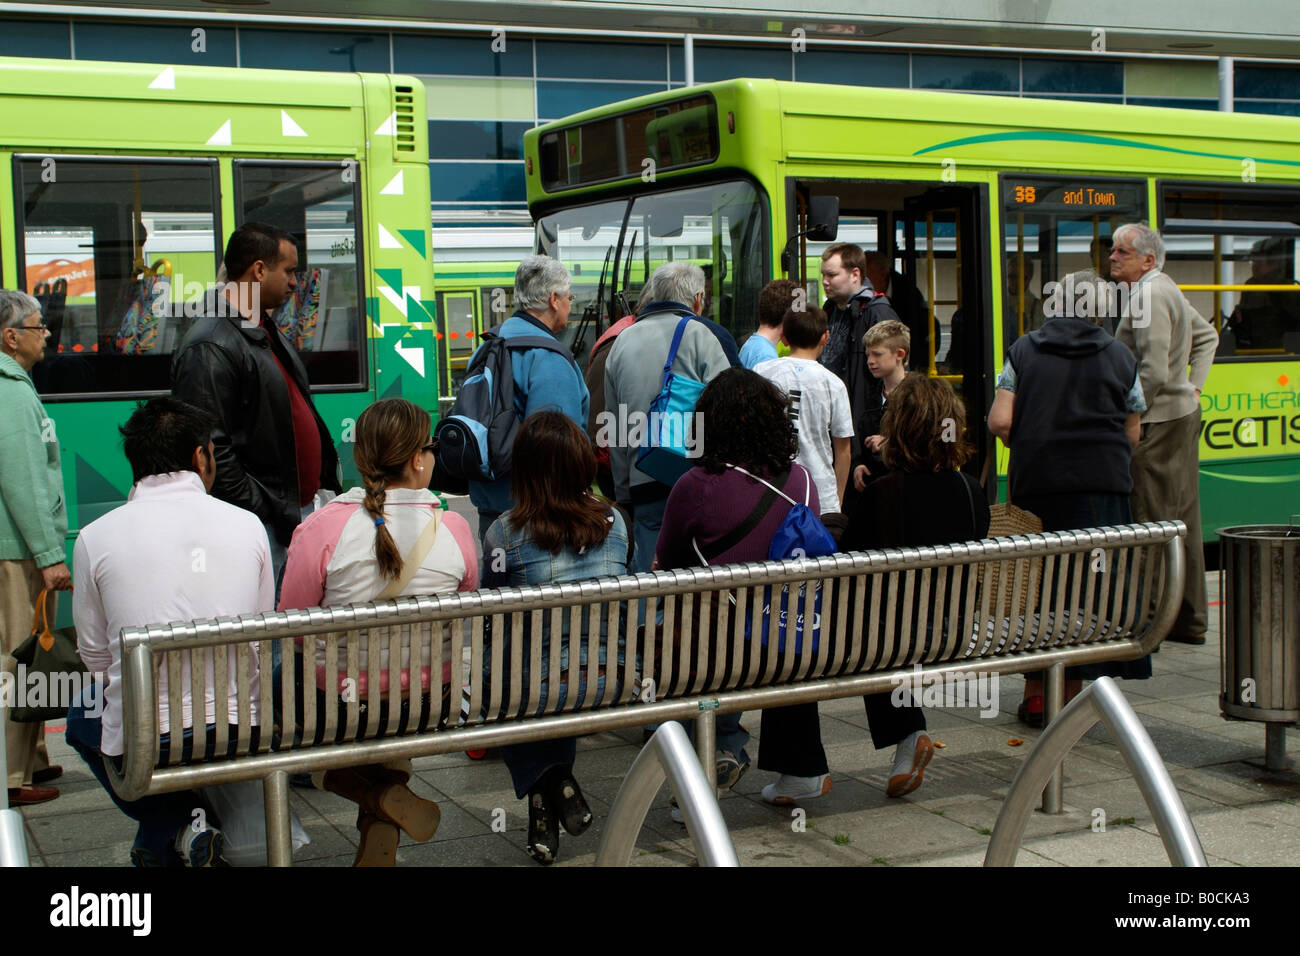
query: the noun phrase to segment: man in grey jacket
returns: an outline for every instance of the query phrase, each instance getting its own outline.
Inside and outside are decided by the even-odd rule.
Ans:
[[[15,665],[11,653],[30,635],[37,598],[43,590],[70,590],[71,576],[64,559],[67,518],[59,448],[52,421],[47,417],[29,374],[33,366],[43,358],[49,331],[43,323],[39,302],[25,292],[0,290],[0,409],[4,410],[0,418],[0,650],[5,672],[13,678]],[[37,804],[59,796],[58,789],[40,785],[59,776],[63,768],[50,765],[44,742],[44,724],[11,722],[6,709],[4,723],[8,776],[8,798],[11,805]],[[51,599],[47,607],[52,617],[56,602]]]
[[[1161,271],[1165,259],[1164,245],[1158,233],[1143,224],[1125,224],[1114,231],[1110,259],[1112,280],[1133,284],[1115,337],[1135,353],[1147,409],[1141,416],[1141,439],[1130,462],[1133,481],[1132,512],[1135,521],[1180,520],[1186,524],[1186,578],[1183,603],[1168,639],[1193,644],[1204,644],[1208,618],[1199,498],[1198,444],[1201,426],[1200,398],[1219,341],[1215,329],[1189,304],[1173,280]]]
[[[633,324],[618,335],[605,365],[605,430],[618,502],[633,513],[635,546],[634,561],[636,572],[650,570],[670,488],[635,467],[640,445],[635,439],[638,429],[625,425],[647,415],[662,386],[663,370],[678,322],[687,313],[698,315],[706,297],[704,271],[689,262],[679,261],[660,266],[651,276],[640,299],[647,303]],[[731,364],[713,331],[702,322],[691,321],[684,332],[672,369],[674,373],[705,384]]]

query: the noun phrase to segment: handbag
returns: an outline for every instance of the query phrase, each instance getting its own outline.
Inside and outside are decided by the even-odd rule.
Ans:
[[[662,388],[650,406],[646,443],[637,454],[636,467],[657,481],[670,487],[692,467],[692,461],[699,456],[699,437],[693,434],[695,404],[706,385],[671,371],[686,327],[695,317],[689,313],[681,318],[676,328],[663,370]]]
[[[1041,533],[1043,529],[1042,520],[1036,515],[1013,504],[1009,500],[989,506],[990,522],[988,536],[992,538]],[[1011,603],[1009,614],[1010,618],[1024,617],[1028,609],[1028,598],[1031,587],[1036,593],[1040,587],[1043,568],[1042,558],[1029,559],[1028,573],[1023,576],[1019,589],[1008,597]],[[999,577],[1006,576],[1008,580],[1002,592],[1007,593],[1013,588],[1016,562],[1004,562],[999,564],[999,575],[988,582],[988,586],[993,589],[991,613],[998,617],[997,585]],[[977,580],[980,587],[985,585],[985,563],[978,565]],[[986,460],[982,484],[986,483],[989,473],[989,465],[993,457],[992,452]]]
[[[71,700],[60,701],[59,690],[83,687],[81,675],[88,671],[79,657],[75,628],[50,629],[48,625],[47,590],[42,589],[36,603],[31,635],[13,653],[13,657],[26,671],[25,685],[16,697],[25,704],[9,709],[9,719],[20,722],[38,722],[66,717]],[[33,693],[33,683],[44,688],[44,694]],[[32,674],[42,674],[42,679],[32,682]],[[33,702],[32,697],[43,698]]]

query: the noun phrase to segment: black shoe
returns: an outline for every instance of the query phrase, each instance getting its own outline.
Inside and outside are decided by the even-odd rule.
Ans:
[[[1165,640],[1192,645],[1204,645],[1208,642],[1205,633],[1197,635],[1182,635],[1170,633]]]
[[[558,818],[547,797],[545,788],[540,786],[529,792],[528,798],[529,814],[527,851],[535,860],[544,865],[552,864],[558,856],[559,835]]]
[[[558,810],[559,819],[566,832],[574,836],[580,835],[588,829],[593,819],[592,813],[583,796],[577,781],[569,773],[555,774],[549,793],[551,805]]]

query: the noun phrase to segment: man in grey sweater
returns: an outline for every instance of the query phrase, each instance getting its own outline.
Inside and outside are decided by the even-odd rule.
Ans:
[[[605,366],[605,409],[602,422],[597,423],[609,448],[617,501],[633,513],[636,572],[651,570],[664,509],[670,488],[638,469],[635,463],[644,435],[643,418],[662,388],[663,370],[676,328],[683,315],[701,313],[705,295],[705,277],[700,267],[681,260],[663,265],[653,273],[641,298],[646,304],[633,324],[618,335]],[[671,371],[704,384],[731,365],[714,332],[703,321],[691,321],[683,334]]]
[[[1201,427],[1200,397],[1217,348],[1218,336],[1213,327],[1189,304],[1173,280],[1161,271],[1166,256],[1160,235],[1143,224],[1125,224],[1114,231],[1110,259],[1112,280],[1134,284],[1115,336],[1137,356],[1141,384],[1148,408],[1141,418],[1141,439],[1130,462],[1133,481],[1132,511],[1135,521],[1180,520],[1186,524],[1186,580],[1182,606],[1168,639],[1193,644],[1204,644],[1208,618],[1199,498],[1198,445]]]

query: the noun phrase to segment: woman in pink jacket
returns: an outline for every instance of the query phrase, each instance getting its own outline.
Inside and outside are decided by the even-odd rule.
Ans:
[[[279,606],[280,610],[344,605],[406,595],[446,594],[478,587],[478,559],[473,536],[463,517],[445,511],[428,487],[436,446],[430,435],[430,414],[405,399],[393,398],[375,402],[358,417],[353,456],[364,486],[346,492],[308,517],[295,532],[288,553]],[[354,865],[394,865],[400,828],[419,842],[432,838],[441,816],[437,803],[417,796],[407,785],[411,775],[409,760],[327,771],[318,785],[358,803],[359,848]],[[326,706],[338,706],[340,734],[348,721],[342,697],[364,702],[369,694],[367,650],[362,646],[355,688],[346,687],[346,644],[339,640],[340,687],[326,689],[325,642],[318,639],[315,658],[317,713],[323,716]],[[396,732],[404,732],[409,722],[409,695],[417,685],[426,697],[421,713],[431,714],[428,695],[432,682],[428,666],[411,675],[409,641],[403,637],[401,648],[402,711]],[[385,639],[378,675],[383,698],[378,715],[368,715],[362,703],[356,739],[381,733],[388,722],[388,651]],[[447,686],[451,641],[443,640],[443,687]],[[296,657],[296,682],[303,687],[303,654]]]

